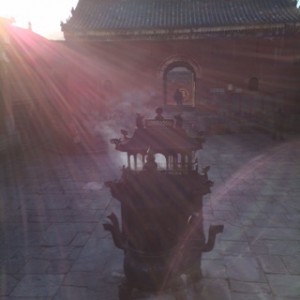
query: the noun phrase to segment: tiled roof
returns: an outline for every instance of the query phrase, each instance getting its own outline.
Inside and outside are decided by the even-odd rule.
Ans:
[[[24,59],[32,63],[36,62],[38,63],[42,60],[45,62],[52,63],[58,60],[63,47],[57,42],[51,41],[35,33],[30,30],[14,26],[6,26],[6,32],[9,38],[10,44],[10,48],[9,55],[13,55],[21,59]]]
[[[104,31],[146,29],[173,29],[210,27],[242,26],[269,24],[296,23],[300,22],[300,10],[296,8],[296,0],[80,0],[72,16],[63,27],[63,32],[90,31]]]

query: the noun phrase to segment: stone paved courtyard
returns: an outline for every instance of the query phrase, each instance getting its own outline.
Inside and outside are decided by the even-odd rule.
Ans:
[[[21,150],[1,155],[0,189],[0,300],[83,300],[118,300],[117,288],[123,276],[122,271],[123,253],[114,247],[111,237],[101,226],[109,212],[119,212],[118,202],[110,197],[109,191],[104,185],[105,180],[119,178],[122,161],[115,151],[105,153],[61,155],[36,147],[32,149],[28,147]],[[207,137],[204,147],[199,153],[199,161],[202,166],[210,165],[209,178],[215,182],[211,193],[204,198],[204,217],[206,230],[210,224],[222,223],[225,227],[224,232],[218,236],[214,250],[203,255],[202,265],[203,279],[194,289],[188,288],[183,291],[187,300],[193,299],[222,300],[251,299],[277,300],[300,299],[300,137],[290,136],[283,142],[272,141],[267,134],[247,134],[213,135]],[[138,299],[176,299],[174,294],[136,296]]]

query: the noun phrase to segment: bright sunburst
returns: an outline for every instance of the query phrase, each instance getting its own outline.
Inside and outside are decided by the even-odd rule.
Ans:
[[[70,16],[70,12],[72,7],[76,7],[78,0],[0,0],[0,16],[15,19],[15,25],[21,27],[28,28],[29,21],[31,23],[33,31],[46,37],[51,38],[61,37],[60,28],[60,22],[65,20]]]

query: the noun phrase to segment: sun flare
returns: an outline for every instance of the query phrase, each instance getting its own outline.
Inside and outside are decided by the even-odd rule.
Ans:
[[[30,23],[33,31],[37,33],[46,37],[52,37],[52,35],[60,33],[60,22],[66,20],[70,16],[70,12],[72,7],[76,7],[78,0],[9,0],[2,0],[0,3],[0,16],[8,18],[14,18],[14,25],[25,28],[28,28]]]

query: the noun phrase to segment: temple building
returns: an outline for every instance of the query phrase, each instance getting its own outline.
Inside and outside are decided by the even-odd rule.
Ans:
[[[296,120],[300,110],[300,41],[300,11],[295,0],[150,0],[79,0],[77,7],[73,9],[71,17],[61,25],[67,45],[94,60],[93,80],[94,90],[105,87],[120,94],[131,91],[135,101],[139,102],[144,98],[157,105],[163,105],[171,109],[177,105],[174,99],[175,90],[179,90],[182,96],[182,104],[185,109],[223,113],[227,113],[254,121],[263,126],[267,119],[271,119],[275,110],[282,106],[289,116],[289,123],[285,126],[291,129],[300,127]]]

